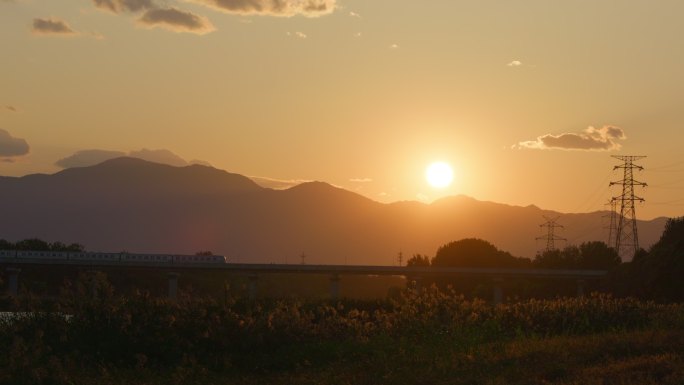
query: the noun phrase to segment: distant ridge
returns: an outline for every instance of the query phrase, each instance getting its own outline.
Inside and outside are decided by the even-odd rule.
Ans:
[[[481,201],[465,196],[446,197],[429,204],[409,201],[384,204],[324,182],[306,182],[285,190],[264,189],[247,177],[202,165],[176,167],[126,157],[108,160],[93,166],[67,169],[51,175],[38,174],[21,177],[0,177],[0,238],[11,240],[38,237],[46,240],[83,243],[89,250],[192,254],[200,250],[210,250],[240,262],[258,262],[297,263],[301,254],[306,253],[308,263],[392,265],[401,250],[406,257],[416,252],[433,256],[439,246],[451,241],[469,237],[482,238],[517,256],[532,257],[539,246],[534,239],[539,236],[542,215],[561,215],[560,223],[567,229],[562,235],[575,245],[586,240],[605,240],[603,212],[563,214],[541,209],[533,205],[522,207]],[[639,222],[640,241],[645,248],[657,241],[664,227],[665,218]]]

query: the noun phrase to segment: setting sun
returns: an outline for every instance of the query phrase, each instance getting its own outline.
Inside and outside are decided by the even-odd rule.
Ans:
[[[442,188],[446,187],[450,185],[453,179],[453,173],[452,169],[450,165],[444,162],[434,162],[427,167],[425,175],[426,175],[426,179],[430,185],[436,188]]]

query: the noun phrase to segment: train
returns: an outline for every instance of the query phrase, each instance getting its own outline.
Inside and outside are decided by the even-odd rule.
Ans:
[[[119,253],[91,252],[71,252],[49,251],[4,250],[0,250],[0,259],[26,260],[31,259],[64,260],[91,262],[110,262],[133,263],[139,262],[144,263],[173,264],[224,264],[229,262],[225,256],[217,255],[188,255],[166,254],[139,254],[123,252]]]

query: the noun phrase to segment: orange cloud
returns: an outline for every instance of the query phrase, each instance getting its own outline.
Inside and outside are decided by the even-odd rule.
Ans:
[[[32,26],[32,33],[38,35],[70,36],[77,34],[66,22],[57,18],[49,18],[45,19],[39,18],[34,18]]]
[[[196,3],[204,5],[225,13],[245,15],[257,15],[270,16],[289,17],[297,15],[301,15],[309,17],[315,17],[332,13],[336,7],[336,0],[192,0]]]
[[[196,15],[190,12],[184,11],[173,7],[169,8],[158,8],[147,10],[137,22],[149,28],[159,27],[176,32],[187,32],[201,35],[209,33],[215,30],[214,26],[207,18]]]
[[[526,141],[520,142],[512,147],[519,149],[525,148],[532,149],[551,149],[572,150],[595,151],[605,151],[620,150],[621,144],[617,141],[627,139],[623,129],[615,126],[604,126],[598,129],[590,126],[582,132],[576,133],[564,133],[557,135],[549,134],[538,137],[535,141]]]

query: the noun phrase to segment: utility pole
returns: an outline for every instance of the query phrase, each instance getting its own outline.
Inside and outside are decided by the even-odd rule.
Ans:
[[[633,173],[635,169],[639,171],[643,170],[643,167],[633,163],[640,159],[646,158],[646,156],[613,156],[613,157],[623,162],[621,165],[614,166],[614,170],[623,169],[623,179],[619,181],[610,182],[609,186],[618,185],[622,186],[622,194],[611,199],[620,203],[620,211],[617,219],[617,223],[615,235],[615,249],[622,260],[631,260],[639,249],[635,208],[634,201],[644,202],[643,198],[639,197],[634,194],[634,186],[639,186],[644,187],[648,184],[634,180]]]
[[[536,240],[546,240],[546,247],[544,251],[547,252],[554,250],[556,250],[555,241],[566,241],[567,239],[559,237],[555,235],[555,228],[565,228],[556,222],[559,217],[552,218],[545,216],[543,216],[546,221],[545,223],[538,225],[541,227],[545,227],[547,232],[545,236],[537,237]]]
[[[397,260],[398,259],[399,266],[403,266],[403,254],[401,250],[398,254]]]

